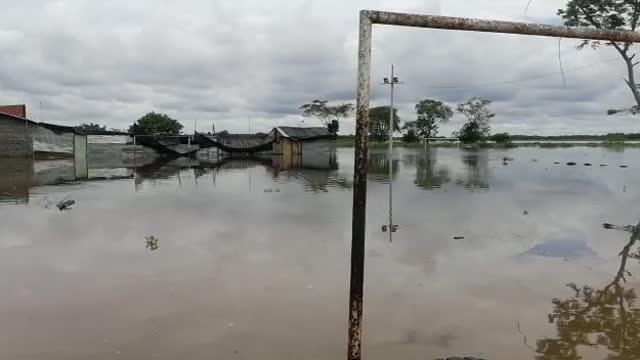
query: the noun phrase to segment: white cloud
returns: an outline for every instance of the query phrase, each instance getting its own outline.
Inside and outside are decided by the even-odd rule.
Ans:
[[[201,129],[209,129],[214,120],[217,128],[235,132],[246,131],[248,115],[252,117],[252,130],[266,130],[275,125],[300,123],[299,105],[317,98],[339,101],[354,101],[358,10],[362,8],[536,22],[557,22],[556,9],[563,4],[552,0],[534,0],[526,17],[523,13],[526,1],[498,0],[400,1],[315,1],[195,0],[158,2],[114,0],[110,2],[22,0],[0,12],[0,103],[28,103],[31,118],[40,119],[39,102],[43,105],[45,121],[70,125],[93,121],[124,129],[147,111],[163,111],[181,120],[190,132],[196,119]],[[558,73],[557,39],[398,28],[378,26],[374,29],[373,79],[385,77],[392,62],[405,84],[397,90],[401,117],[412,119],[414,103],[428,96],[454,104],[475,95],[494,100],[495,131],[548,134],[558,131],[589,133],[616,131],[639,131],[636,118],[629,116],[604,117],[607,108],[628,106],[632,99],[622,80],[625,71],[620,61],[605,62],[618,56],[609,49],[575,51],[575,41],[562,41],[567,84],[564,88]],[[540,77],[527,82],[471,88],[443,89],[438,87],[496,83]],[[386,104],[388,88],[376,85],[373,90],[373,104]],[[344,133],[352,132],[353,118],[340,126]],[[461,123],[456,120],[442,129],[446,135]]]

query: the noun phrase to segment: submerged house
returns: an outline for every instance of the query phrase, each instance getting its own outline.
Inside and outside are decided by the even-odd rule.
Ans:
[[[273,148],[273,153],[284,156],[299,155],[310,153],[329,153],[331,149],[331,141],[335,138],[334,134],[330,133],[326,127],[277,127],[271,132],[274,139]]]

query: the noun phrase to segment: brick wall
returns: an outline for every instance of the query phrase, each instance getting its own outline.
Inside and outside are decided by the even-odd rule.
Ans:
[[[31,156],[33,149],[33,144],[27,133],[27,128],[24,120],[17,119],[13,117],[0,114],[0,157],[22,157]],[[30,127],[35,124],[29,124]]]
[[[6,114],[25,119],[26,117],[26,105],[6,105],[4,106],[0,106],[0,113]]]

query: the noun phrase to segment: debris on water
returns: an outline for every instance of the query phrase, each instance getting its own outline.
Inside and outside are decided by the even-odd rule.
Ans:
[[[608,223],[604,223],[603,226],[603,228],[608,229],[614,229],[615,227],[616,226]]]
[[[515,160],[513,159],[515,158],[508,157],[503,157],[503,161],[506,162]]]
[[[277,193],[279,193],[281,190],[278,188],[276,188],[275,191]]]
[[[507,166],[508,164],[507,160],[506,162],[505,160],[503,163],[504,166]]]
[[[620,168],[628,168],[628,166],[626,165],[620,165]]]
[[[456,240],[462,240],[466,238],[462,236],[461,236],[454,236],[453,239]]]
[[[529,211],[528,210],[524,210],[522,214],[526,216],[527,215],[529,215]]]
[[[531,162],[538,162],[538,159],[534,159],[536,158],[532,159],[531,158]]]
[[[607,165],[605,164],[600,164],[600,167],[607,167]]]
[[[585,163],[584,166],[590,167],[593,165],[590,163]]]
[[[72,206],[75,204],[75,200],[70,199],[66,199],[61,201],[56,205],[59,210],[61,211],[65,211],[72,210]]]
[[[555,165],[562,164],[559,162],[554,162]]]
[[[383,232],[387,232],[387,225],[382,225],[381,227],[381,231]]]
[[[626,193],[627,187],[625,184],[623,187],[623,192]]]
[[[567,162],[567,165],[570,166],[575,166],[578,164],[574,162]]]
[[[273,192],[273,189],[269,188],[268,189],[264,189],[265,194],[266,193],[269,193]]]
[[[152,235],[153,236],[146,236],[145,238],[146,242],[146,246],[145,248],[150,250],[153,251],[158,250],[159,246],[158,243],[159,239],[158,239]]]
[[[396,232],[398,230],[399,226],[400,225],[391,225],[390,228],[391,228],[391,232]]]

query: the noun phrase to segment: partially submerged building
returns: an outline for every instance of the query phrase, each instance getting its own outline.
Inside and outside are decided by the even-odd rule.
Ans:
[[[285,156],[296,155],[300,155],[308,153],[329,153],[331,149],[331,141],[335,138],[334,134],[330,133],[326,127],[277,127],[271,132],[275,139],[273,146],[273,153]]]
[[[26,108],[23,104],[10,106],[0,107],[0,156],[19,157],[47,156],[74,157],[76,148],[79,152],[83,146],[86,150],[86,136],[80,134],[72,127],[63,126],[51,124],[35,122],[26,118]]]

